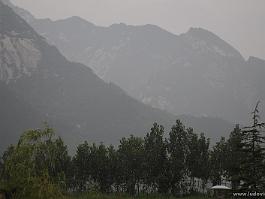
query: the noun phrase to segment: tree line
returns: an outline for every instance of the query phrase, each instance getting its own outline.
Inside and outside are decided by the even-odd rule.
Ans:
[[[228,139],[222,138],[215,145],[211,146],[210,141],[204,134],[196,134],[192,128],[186,128],[178,119],[167,135],[163,126],[155,123],[147,134],[143,138],[132,136],[121,139],[118,146],[90,143],[86,141],[78,146],[75,154],[72,158],[68,152],[67,147],[61,138],[55,136],[53,129],[47,126],[43,129],[29,130],[22,135],[16,145],[12,145],[4,152],[0,162],[0,190],[10,193],[16,198],[62,198],[64,193],[98,191],[105,193],[126,193],[132,195],[143,193],[150,194],[150,193],[169,194],[176,196],[191,194],[198,192],[205,192],[207,184],[220,185],[225,181],[230,182],[233,190],[249,191],[265,191],[265,169],[264,124],[259,121],[257,105],[253,113],[253,124],[248,127],[242,128],[237,124]]]

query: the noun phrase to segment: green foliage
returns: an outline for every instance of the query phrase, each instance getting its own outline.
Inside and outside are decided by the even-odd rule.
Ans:
[[[233,190],[250,191],[263,191],[265,188],[265,174],[264,170],[265,166],[265,137],[261,134],[265,132],[264,131],[265,124],[259,121],[259,112],[258,108],[259,102],[258,102],[253,112],[253,124],[247,127],[240,129],[238,124],[235,128],[227,141],[223,138],[214,146],[212,151],[210,155],[211,163],[211,179],[214,184],[221,184],[223,179],[231,181]]]
[[[243,139],[240,127],[238,126],[240,125],[236,125],[227,142],[227,158],[226,165],[227,175],[228,177],[231,181],[233,190],[237,190],[239,187],[240,186],[241,166],[244,156],[243,152],[242,151],[243,144],[242,143],[242,139]]]
[[[249,126],[242,129],[242,151],[244,158],[241,163],[241,178],[242,184],[241,186],[243,190],[250,190],[261,191],[265,190],[265,177],[264,173],[265,161],[265,146],[264,148],[265,140],[265,136],[261,134],[264,133],[265,123],[261,123],[259,120],[259,112],[258,108],[259,102],[258,102],[253,112],[253,125]]]
[[[81,191],[86,191],[87,189],[87,187],[86,182],[90,180],[90,173],[91,169],[90,162],[90,147],[87,142],[86,140],[84,143],[85,144],[81,144],[77,147],[77,151],[76,154],[73,159],[74,171],[73,188],[74,186],[76,190]]]
[[[93,146],[92,155],[94,158],[92,161],[94,168],[92,177],[94,177],[94,181],[98,183],[99,187],[99,190],[104,193],[105,192],[110,192],[111,190],[112,181],[111,180],[111,174],[109,170],[109,162],[110,164],[108,150],[103,144],[100,144],[97,148],[94,144]]]
[[[203,189],[209,178],[209,171],[210,167],[209,160],[209,139],[205,138],[204,134],[196,135],[191,128],[186,129],[184,125],[178,120],[171,130],[168,139],[165,138],[164,131],[164,127],[155,123],[144,139],[132,136],[128,138],[122,138],[119,145],[116,150],[113,146],[106,147],[102,144],[98,145],[94,144],[90,145],[86,141],[78,146],[76,154],[73,159],[74,172],[73,183],[73,190],[84,192],[93,190],[103,192],[126,193],[132,195],[139,195],[142,193],[146,193],[150,194],[155,193],[181,195],[199,191],[194,189],[195,184],[190,182],[196,178],[202,180]]]
[[[229,139],[222,138],[210,150],[210,140],[205,137],[203,133],[197,135],[192,128],[186,128],[178,119],[172,127],[168,135],[165,135],[164,127],[155,123],[144,138],[131,136],[127,138],[122,138],[117,148],[100,144],[90,144],[86,141],[78,146],[75,156],[72,158],[68,155],[67,148],[61,138],[56,138],[52,129],[46,126],[43,130],[29,130],[22,135],[17,145],[10,146],[5,152],[0,160],[0,188],[12,194],[14,199],[37,199],[64,198],[69,191],[83,194],[76,196],[71,196],[67,198],[130,198],[128,195],[139,198],[167,198],[205,192],[206,183],[210,180],[215,185],[219,185],[228,180],[232,182],[232,188],[236,190],[241,188],[244,190],[253,189],[257,191],[265,189],[265,152],[264,145],[265,137],[261,135],[265,124],[258,121],[257,106],[253,114],[253,125],[242,129],[237,125],[230,135]]]
[[[61,161],[68,156],[67,155],[66,147],[63,147],[62,139],[55,139],[53,129],[46,127],[42,130],[30,130],[24,133],[19,140],[18,144],[10,147],[3,155],[3,170],[1,174],[2,178],[1,183],[1,188],[7,191],[13,192],[14,198],[39,198],[43,199],[48,198],[61,198],[62,196],[60,189],[65,184],[65,176],[63,171]]]
[[[151,190],[149,191],[154,191],[158,190],[159,193],[166,193],[168,190],[169,178],[167,177],[169,164],[167,156],[167,147],[163,135],[164,137],[164,127],[155,123],[154,124],[150,133],[148,133],[144,139],[144,148],[145,152],[144,167],[145,183]]]
[[[203,133],[202,132],[198,141],[199,147],[199,156],[197,157],[199,164],[199,168],[202,168],[198,170],[198,174],[197,177],[203,179],[205,184],[209,177],[210,164],[209,166],[209,151],[210,141],[209,137],[207,140]]]
[[[221,142],[217,142],[210,154],[211,173],[211,179],[214,185],[220,185],[222,184],[222,180],[226,174],[226,169],[227,157],[227,145],[226,141],[224,137],[222,137],[220,141]]]
[[[121,163],[120,171],[122,178],[122,182],[125,182],[126,192],[131,194],[132,195],[136,194],[135,193],[135,188],[137,185],[137,191],[139,195],[139,187],[142,182],[142,177],[144,173],[144,170],[142,162],[144,161],[144,142],[142,138],[139,138],[132,136],[129,138],[123,138],[120,142],[119,148],[117,152],[118,153],[119,161],[120,165]]]
[[[183,182],[184,178],[188,175],[187,166],[186,168],[188,153],[188,135],[184,125],[178,120],[177,120],[175,125],[172,128],[169,134],[168,147],[170,165],[171,177],[171,184],[172,192],[173,194],[177,194],[186,189],[186,185]]]
[[[98,146],[94,143],[91,147],[85,140],[85,143],[78,146],[76,155],[73,159],[73,163],[75,170],[75,177],[74,175],[76,189],[80,191],[87,191],[93,189],[98,190],[102,192],[111,192],[111,186],[114,180],[113,173],[115,169],[115,163],[116,159],[115,155],[115,151],[113,147],[106,148],[102,143]]]

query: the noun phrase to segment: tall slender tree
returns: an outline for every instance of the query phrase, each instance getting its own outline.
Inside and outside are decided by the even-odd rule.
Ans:
[[[226,175],[227,161],[227,143],[224,137],[222,137],[220,141],[215,144],[217,145],[215,145],[210,153],[210,159],[211,171],[210,169],[211,177],[210,175],[211,180],[214,185],[219,185],[223,183],[223,179],[224,179]]]
[[[109,191],[113,191],[120,192],[120,187],[122,183],[122,176],[121,172],[122,166],[120,163],[120,162],[117,150],[115,149],[113,145],[111,145],[107,148],[108,152],[108,184],[112,185],[113,187],[114,188]]]
[[[144,139],[132,136],[129,138],[123,138],[120,142],[118,152],[120,164],[122,165],[120,172],[121,172],[126,186],[126,190],[129,194],[134,195],[137,189],[137,193],[139,194],[140,188],[140,184],[142,183],[143,177],[143,171],[144,149],[143,140]]]
[[[88,183],[91,179],[90,164],[90,159],[91,149],[87,141],[83,142],[85,143],[79,145],[77,148],[76,154],[73,158],[74,176],[74,189],[78,190],[79,191],[87,191],[89,187],[88,188]]]
[[[240,181],[241,167],[242,161],[244,157],[244,155],[242,152],[242,146],[243,148],[242,139],[242,134],[239,125],[236,125],[236,126],[232,132],[231,131],[230,136],[227,142],[227,151],[228,149],[227,158],[227,163],[226,168],[228,177],[232,184],[232,188],[233,190],[237,190],[238,189],[240,185]]]
[[[199,154],[197,158],[198,160],[198,168],[201,168],[196,170],[198,170],[197,175],[198,178],[202,180],[202,189],[204,190],[206,186],[206,184],[209,178],[210,174],[209,172],[210,168],[210,160],[209,155],[210,153],[209,148],[210,144],[210,140],[206,138],[204,134],[202,132],[198,140],[199,152]]]
[[[252,113],[252,125],[242,128],[243,145],[242,149],[244,157],[242,164],[241,175],[242,185],[242,189],[247,190],[254,190],[256,191],[261,190],[265,190],[265,182],[264,169],[265,153],[264,155],[265,150],[264,146],[265,142],[264,131],[265,123],[260,122],[259,110],[259,106],[260,102],[258,102],[255,107]]]
[[[169,156],[170,164],[170,168],[171,176],[170,180],[171,186],[171,191],[174,195],[178,195],[182,192],[186,192],[185,179],[188,175],[188,171],[186,165],[187,165],[188,149],[188,139],[187,132],[184,125],[179,121],[181,120],[177,120],[175,125],[172,128],[169,134],[168,147]]]
[[[198,175],[199,167],[199,156],[200,156],[198,140],[198,135],[194,133],[192,128],[188,128],[187,130],[188,142],[188,150],[187,163],[187,167],[189,174],[188,173],[190,180],[190,191],[192,192],[196,192],[195,187],[195,178],[198,178],[199,174]]]
[[[167,178],[168,167],[167,150],[165,141],[163,135],[164,137],[164,127],[155,123],[154,124],[150,133],[148,133],[144,139],[144,148],[145,152],[144,165],[145,185],[146,184],[148,188],[151,188],[151,191],[157,191],[161,193],[167,193],[169,188],[168,184],[168,176]]]

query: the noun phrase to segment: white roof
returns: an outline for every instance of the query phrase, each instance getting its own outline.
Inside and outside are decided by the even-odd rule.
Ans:
[[[228,187],[223,185],[217,185],[215,186],[214,186],[210,189],[218,190],[216,189],[222,190],[220,189],[224,190],[228,190],[232,189]]]

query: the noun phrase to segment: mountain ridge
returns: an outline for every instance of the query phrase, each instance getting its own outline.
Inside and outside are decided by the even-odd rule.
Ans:
[[[84,140],[99,141],[114,143],[121,137],[125,136],[134,131],[141,134],[141,130],[145,131],[156,121],[163,123],[162,121],[174,120],[174,117],[162,111],[154,109],[142,104],[136,100],[131,98],[115,85],[106,83],[96,76],[91,69],[81,64],[70,62],[53,46],[50,46],[42,37],[37,35],[33,29],[15,14],[9,7],[4,5],[0,2],[0,11],[6,15],[1,15],[0,21],[4,21],[5,23],[12,22],[12,26],[1,26],[3,35],[8,38],[14,37],[13,45],[18,46],[19,43],[23,47],[14,49],[21,53],[28,47],[22,41],[29,39],[31,46],[35,46],[40,53],[40,59],[37,60],[36,67],[33,72],[28,75],[20,73],[21,75],[15,78],[11,78],[9,82],[1,80],[4,85],[3,89],[7,89],[11,92],[5,92],[6,95],[12,95],[28,104],[41,115],[39,119],[40,124],[46,117],[48,123],[51,123],[62,137],[66,139],[66,143],[72,146]],[[25,63],[19,55],[16,60],[9,57],[14,55],[7,44],[3,42],[0,49],[0,54],[3,59],[12,60],[7,66],[1,63],[1,70],[3,67],[13,71],[20,67],[20,63]],[[17,34],[13,35],[9,34],[15,29]],[[15,121],[7,121],[1,121],[10,124]],[[1,131],[1,137],[6,135]],[[22,26],[16,30],[18,24]],[[19,34],[25,32],[26,29],[27,34]],[[125,119],[125,114],[128,110],[128,113]],[[28,66],[31,65],[28,59]],[[9,143],[0,143],[5,145]],[[31,57],[25,56],[29,59]]]
[[[9,99],[0,103],[1,116],[0,125],[6,127],[0,131],[1,141],[1,150],[3,150],[10,144],[16,142],[20,134],[24,129],[40,127],[45,120],[51,127],[55,128],[57,134],[63,138],[68,145],[71,151],[78,144],[86,140],[90,142],[104,142],[107,144],[116,144],[120,138],[133,134],[137,136],[143,136],[151,127],[154,122],[164,125],[168,129],[174,124],[175,116],[164,111],[150,107],[129,96],[120,88],[112,83],[107,83],[102,80],[88,67],[80,63],[71,62],[66,59],[55,46],[48,44],[44,38],[40,36],[23,20],[14,13],[9,7],[4,5],[0,1],[0,13],[5,13],[5,16],[1,15],[0,20],[7,24],[12,22],[12,26],[2,26],[2,37],[0,37],[0,55],[3,60],[9,60],[5,63],[1,63],[0,68],[0,76],[4,73],[2,69],[5,68],[13,74],[21,74],[12,78],[0,80],[0,93],[4,96],[0,100]],[[211,137],[215,140],[221,134],[231,129],[233,125],[227,122],[220,132],[205,132],[207,136]],[[23,73],[25,67],[31,67],[35,66],[30,73]],[[32,49],[39,52],[38,55],[31,53]],[[12,39],[12,43],[2,42],[8,40]],[[12,117],[7,117],[9,111]],[[15,30],[16,34],[11,34]],[[17,107],[15,111],[12,107]]]
[[[151,108],[138,102],[143,98],[134,99],[130,97],[119,87],[114,84],[104,82],[95,75],[89,67],[82,64],[71,62],[61,55],[62,49],[58,50],[55,46],[51,46],[46,43],[45,35],[40,36],[37,34],[35,44],[41,53],[41,57],[38,61],[38,70],[34,71],[29,75],[11,81],[6,85],[21,101],[25,101],[31,105],[34,110],[41,112],[42,122],[46,116],[50,124],[57,129],[59,134],[67,138],[66,143],[74,145],[85,139],[92,141],[114,143],[122,137],[131,134],[135,134],[141,136],[148,131],[153,122],[157,122],[169,128],[173,124],[175,119],[181,118],[189,125],[196,128],[197,132],[207,131],[206,135],[210,137],[215,141],[222,135],[227,135],[226,132],[230,132],[233,127],[231,123],[227,122],[221,123],[217,116],[215,119],[219,124],[223,124],[222,128],[212,132],[213,126],[207,129],[200,126],[205,127],[207,117],[201,118],[175,116],[160,110]],[[176,36],[152,25],[136,27],[137,31],[134,31],[135,27],[120,24],[105,29],[111,38],[116,38],[112,41],[104,40],[99,42],[101,50],[97,49],[98,41],[92,36],[97,36],[99,32],[93,33],[91,37],[87,37],[85,41],[93,41],[97,58],[92,54],[93,50],[86,49],[92,57],[97,65],[97,59],[102,59],[102,53],[106,56],[108,61],[113,59],[112,54],[107,54],[107,50],[125,53],[116,55],[130,55],[132,48],[124,48],[124,44],[129,44],[135,46],[143,44],[143,51],[135,54],[137,62],[133,64],[142,68],[142,61],[147,64],[160,68],[161,65],[156,65],[157,61],[164,64],[162,68],[165,72],[166,78],[170,77],[166,71],[170,69],[170,72],[175,80],[175,74],[183,75],[175,71],[171,71],[171,62],[175,63],[176,68],[189,68],[190,66],[186,59],[192,54],[197,53],[186,45],[186,41],[182,41],[179,36]],[[137,79],[138,74],[135,75],[132,84],[136,83],[135,79],[142,81],[147,82],[146,93],[150,92],[151,97],[157,97],[156,101],[163,105],[164,100],[162,95],[151,90],[148,86],[154,85],[158,87],[162,84],[161,90],[165,92],[166,88],[163,79],[156,78],[157,73],[147,80]],[[118,36],[123,35],[127,33],[119,30],[129,28],[130,35],[122,42]],[[156,39],[161,37],[162,34],[167,36],[161,41],[153,43]],[[120,67],[125,66],[126,60],[120,59]],[[147,52],[149,59],[147,61],[141,52]],[[19,37],[24,37],[23,34],[15,34],[11,37]],[[160,54],[159,48],[165,50],[166,54]],[[146,74],[151,73],[147,66]],[[54,45],[56,43],[49,40],[49,43]],[[194,58],[193,62],[197,62],[198,57]],[[91,61],[89,66],[96,66]],[[185,81],[181,81],[177,84],[182,85]],[[146,27],[148,28],[148,34],[145,33]],[[146,36],[154,32],[155,29],[155,33],[148,37]],[[115,61],[113,67],[119,62]],[[130,70],[134,74],[134,68]],[[148,96],[142,96],[148,100]],[[129,80],[126,76],[124,80]],[[175,85],[169,89],[175,88]],[[228,110],[234,108],[228,107]],[[98,31],[102,31],[100,27]],[[116,42],[114,46],[112,42]],[[174,99],[177,95],[170,99]],[[176,57],[175,52],[178,52]]]
[[[122,24],[117,24],[107,27],[87,26],[88,31],[82,30],[76,39],[74,33],[73,25],[68,25],[63,28],[55,22],[51,22],[56,28],[52,28],[48,26],[42,27],[41,23],[37,22],[33,26],[36,30],[59,48],[63,54],[71,60],[78,61],[92,67],[96,74],[107,82],[113,82],[118,85],[130,95],[139,100],[154,107],[163,109],[175,114],[189,114],[197,116],[204,115],[211,117],[220,117],[235,122],[246,122],[249,118],[243,114],[248,113],[256,102],[257,98],[263,98],[255,88],[255,84],[241,79],[248,75],[242,73],[247,70],[249,64],[236,49],[216,35],[202,28],[192,28],[184,34],[176,35],[168,32],[154,25],[133,26]],[[174,85],[180,85],[188,80],[186,92],[183,88]],[[196,94],[197,90],[205,93],[205,100],[200,93]],[[57,28],[62,32],[63,38],[56,32]],[[187,102],[186,98],[195,100]],[[245,99],[244,95],[251,95]],[[221,108],[227,104],[228,108]],[[183,97],[177,95],[179,92]],[[211,99],[207,103],[207,98]],[[195,88],[194,94],[191,94]],[[170,93],[172,90],[175,94]]]
[[[258,65],[265,65],[262,61],[258,64],[244,59],[239,51],[217,35],[203,28],[191,28],[185,33],[178,35],[169,32],[155,25],[148,25],[134,26],[123,24],[116,24],[106,27],[97,26],[77,17],[76,19],[81,20],[83,24],[72,23],[70,18],[58,21],[50,21],[47,25],[37,19],[31,24],[37,32],[46,38],[50,44],[55,45],[70,60],[82,63],[92,68],[98,76],[107,82],[113,82],[124,90],[131,96],[151,106],[165,110],[176,115],[187,114],[198,116],[204,116],[224,118],[235,123],[246,123],[249,119],[248,114],[252,109],[257,100],[264,101],[262,85],[257,85],[261,81],[256,79],[262,71]],[[249,68],[254,71],[249,75]],[[261,116],[265,118],[265,114]]]

